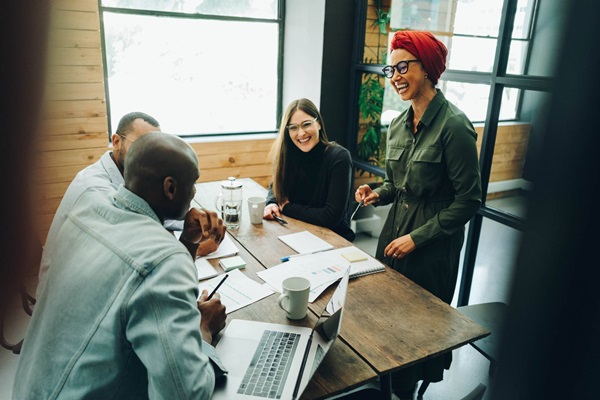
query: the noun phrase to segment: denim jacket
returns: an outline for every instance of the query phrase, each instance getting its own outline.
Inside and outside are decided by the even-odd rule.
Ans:
[[[215,372],[207,354],[219,365],[219,360],[213,347],[202,341],[199,327],[201,317],[196,304],[198,293],[196,269],[188,251],[161,224],[157,216],[145,201],[122,186],[114,193],[88,192],[82,195],[59,232],[47,278],[47,287],[39,298],[27,332],[18,364],[13,395],[14,399],[123,399],[146,398],[171,399],[210,398],[214,388]]]

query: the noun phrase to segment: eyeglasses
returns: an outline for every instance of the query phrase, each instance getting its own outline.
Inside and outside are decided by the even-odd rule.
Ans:
[[[128,137],[121,134],[117,134],[117,135],[126,140],[128,140],[132,142],[132,143],[135,142],[136,139],[131,139]]]
[[[398,62],[395,66],[391,65],[385,66],[382,70],[384,74],[386,77],[391,79],[394,75],[394,67],[398,72],[398,73],[402,75],[408,72],[409,64],[412,62],[421,62],[421,60],[415,59],[411,60],[407,60]]]
[[[306,132],[306,131],[312,127],[313,123],[317,121],[318,118],[315,118],[315,119],[302,122],[300,125],[293,124],[286,127],[289,132],[292,133],[296,133],[301,129]]]

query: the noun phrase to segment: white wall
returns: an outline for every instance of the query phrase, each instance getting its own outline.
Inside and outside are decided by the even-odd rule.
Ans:
[[[291,101],[304,97],[313,101],[319,107],[321,92],[321,80],[323,49],[325,9],[325,0],[286,0],[286,7],[283,68],[282,113]]]

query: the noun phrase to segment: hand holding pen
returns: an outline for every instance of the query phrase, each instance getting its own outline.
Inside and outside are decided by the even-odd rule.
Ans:
[[[263,217],[264,218],[268,220],[275,220],[281,224],[282,225],[288,224],[287,223],[280,215],[280,210],[278,205],[273,203],[268,205],[267,205],[264,210]]]
[[[219,288],[224,282],[227,279],[228,275],[226,273],[222,279],[208,296],[206,299],[206,301],[208,301],[212,298]]]
[[[379,194],[373,191],[369,185],[362,185],[357,188],[355,195],[355,200],[359,203],[363,203],[359,206],[365,206],[379,202]]]
[[[215,296],[217,290],[223,283],[228,276],[227,273],[224,277],[211,293],[209,295],[207,290],[204,289],[197,303],[197,306],[201,314],[200,332],[203,338],[207,343],[212,343],[212,337],[223,329],[226,323],[226,309],[220,300],[220,296]]]

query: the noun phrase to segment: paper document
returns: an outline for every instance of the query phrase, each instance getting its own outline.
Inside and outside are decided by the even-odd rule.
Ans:
[[[203,258],[196,258],[195,263],[196,267],[199,281],[213,277],[218,275],[217,270],[209,263],[207,259]]]
[[[205,258],[210,259],[226,257],[231,256],[237,254],[239,250],[227,232],[224,238],[217,250],[212,253],[208,254]]]
[[[332,251],[327,251],[293,258],[288,261],[257,273],[257,275],[276,291],[282,293],[282,283],[287,277],[294,276],[301,276],[307,278],[311,283],[311,289],[309,295],[309,302],[314,302],[323,291],[331,284],[341,277],[345,271],[350,265],[348,261],[339,256],[331,257],[327,254]]]
[[[201,258],[211,259],[220,258],[230,256],[237,254],[239,250],[227,232],[224,237],[217,250]],[[173,233],[175,237],[179,240],[182,233],[181,231],[174,231]]]
[[[253,303],[274,293],[274,291],[263,285],[247,277],[238,269],[228,272],[229,276],[218,289],[217,292],[220,296],[221,303],[226,306],[226,312],[229,313]],[[199,284],[199,295],[205,289],[210,293],[222,281],[222,276],[220,275]]]
[[[278,238],[298,253],[311,253],[333,249],[333,246],[322,239],[313,234],[308,231],[303,231],[295,233],[279,236]]]

